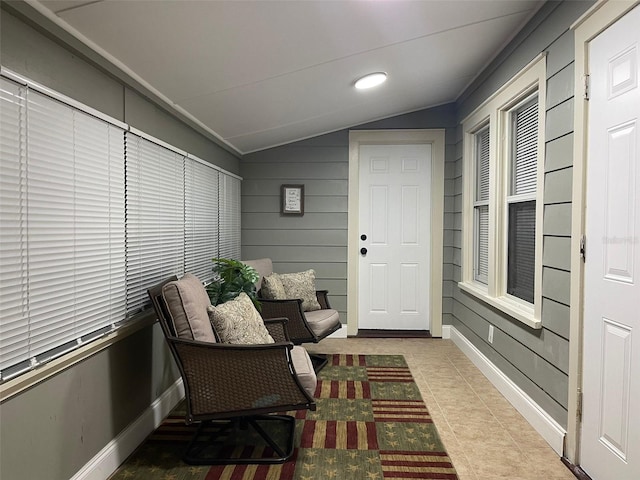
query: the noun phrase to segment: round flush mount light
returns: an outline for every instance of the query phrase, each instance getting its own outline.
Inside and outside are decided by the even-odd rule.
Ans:
[[[366,75],[360,78],[356,81],[354,85],[356,89],[368,89],[376,86],[381,84],[385,82],[387,78],[387,74],[384,72],[374,72]]]

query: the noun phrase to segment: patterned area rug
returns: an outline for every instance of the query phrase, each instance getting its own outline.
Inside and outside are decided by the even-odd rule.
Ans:
[[[182,463],[181,456],[194,431],[194,427],[185,425],[178,408],[112,476],[113,480],[129,479],[196,480],[380,480],[438,479],[454,480],[458,478],[404,358],[400,356],[378,355],[331,355],[327,366],[320,373],[316,393],[317,411],[297,411],[295,452],[291,460],[281,465],[248,465],[192,466]]]

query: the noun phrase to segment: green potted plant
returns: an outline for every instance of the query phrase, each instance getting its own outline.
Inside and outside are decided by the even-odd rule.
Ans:
[[[259,275],[255,269],[237,260],[221,258],[213,258],[213,263],[214,279],[206,288],[208,294],[211,302],[214,306],[236,298],[240,293],[245,292],[252,301],[258,310],[260,310],[260,304],[257,298],[257,294],[255,284],[259,279]]]

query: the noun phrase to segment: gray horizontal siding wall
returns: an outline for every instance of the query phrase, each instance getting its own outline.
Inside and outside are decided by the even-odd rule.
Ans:
[[[242,161],[242,258],[247,259],[271,257],[276,272],[295,272],[311,268],[315,269],[318,289],[328,289],[330,302],[339,312],[343,323],[347,323],[347,231],[349,130],[337,132],[283,146],[246,155]],[[447,153],[453,165],[455,158],[455,106],[451,104],[357,126],[352,129],[447,128]],[[305,184],[305,216],[284,216],[280,214],[280,188],[281,184]]]
[[[179,372],[169,352],[159,325],[155,324],[139,331],[60,373],[5,401],[0,407],[0,442],[2,450],[0,465],[0,478],[7,480],[33,479],[64,480],[71,478],[155,402],[179,377]],[[182,148],[232,172],[239,173],[239,159],[134,90],[62,44],[5,9],[7,3],[2,1],[0,55],[3,66],[178,147]]]
[[[545,142],[546,148],[544,188],[542,330],[532,330],[498,310],[461,291],[456,284],[460,279],[460,226],[462,183],[462,129],[459,125],[455,165],[447,170],[451,175],[446,184],[447,204],[452,210],[454,230],[447,234],[452,246],[453,261],[451,282],[452,300],[452,324],[512,380],[557,421],[566,428],[568,399],[570,254],[572,167],[574,41],[570,26],[593,2],[550,2],[545,4],[529,23],[459,99],[459,121],[471,112],[518,71],[542,52],[547,52],[547,93]],[[495,327],[494,340],[490,345],[487,338],[490,324]]]

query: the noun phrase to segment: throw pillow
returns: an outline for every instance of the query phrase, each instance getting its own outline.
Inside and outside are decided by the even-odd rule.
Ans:
[[[262,297],[266,299],[275,300],[283,300],[288,298],[285,290],[281,280],[279,274],[275,273],[271,273],[270,275],[264,277],[262,282],[261,293]]]
[[[259,344],[274,343],[273,339],[266,328],[263,320],[250,299],[243,291],[239,296],[232,300],[216,306],[210,306],[207,308],[210,320],[222,343],[239,344]]]
[[[317,300],[315,282],[315,271],[312,269],[302,272],[285,274],[278,274],[286,293],[286,298],[298,298],[302,300],[302,309],[305,311],[312,311],[322,309]]]

